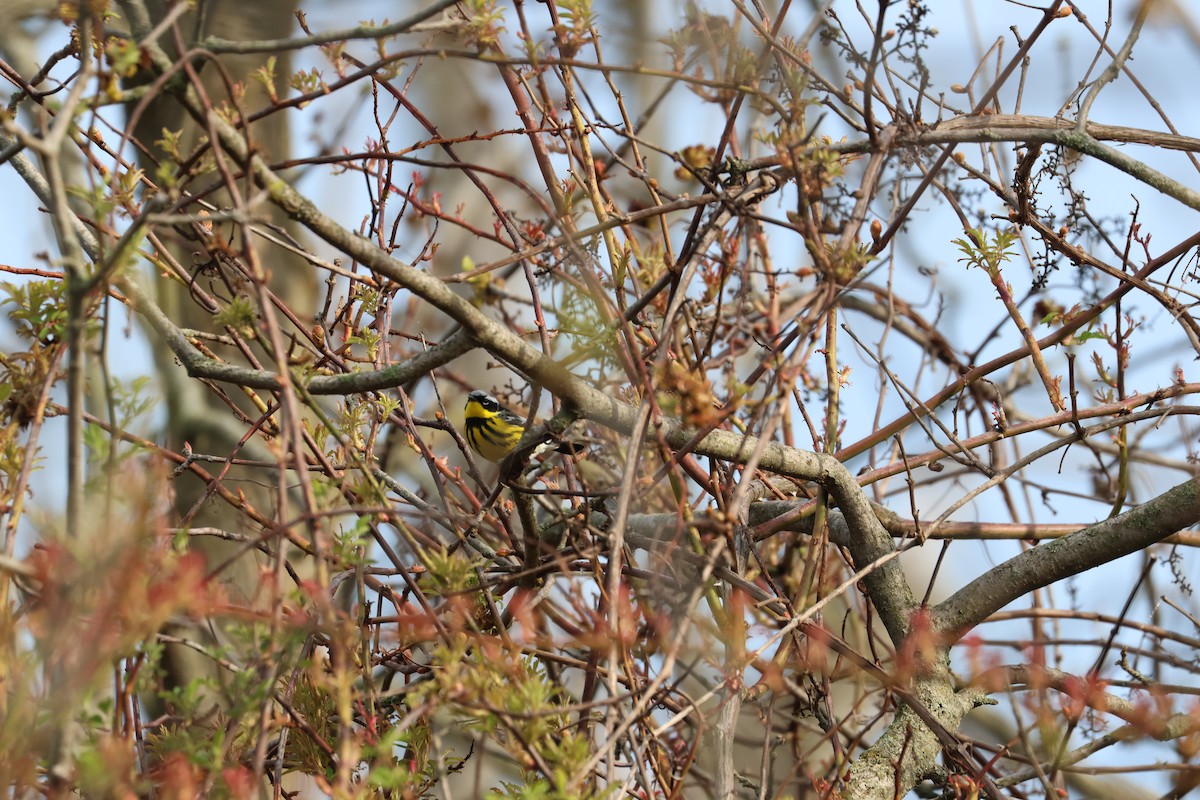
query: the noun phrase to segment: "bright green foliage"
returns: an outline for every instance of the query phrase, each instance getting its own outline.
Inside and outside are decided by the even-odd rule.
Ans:
[[[426,553],[425,565],[428,572],[428,579],[431,585],[425,586],[425,592],[431,596],[454,594],[477,585],[478,581],[473,564],[459,551],[431,550]]]
[[[240,295],[233,298],[226,307],[213,316],[213,320],[216,325],[232,328],[247,336],[252,336],[257,322],[257,310],[252,300],[244,295]]]
[[[24,340],[31,341],[43,346],[62,340],[65,332],[67,317],[65,291],[65,283],[60,280],[42,280],[19,284],[0,282],[0,291],[4,295],[0,300],[0,307],[12,307],[6,316],[13,323],[15,335]]]
[[[469,43],[484,51],[499,44],[501,34],[505,29],[502,22],[504,16],[503,11],[494,0],[467,0],[462,4],[466,7],[467,23],[464,35]]]
[[[254,79],[263,85],[268,95],[272,102],[278,102],[278,95],[275,83],[276,77],[276,71],[277,59],[275,55],[268,57],[266,63],[251,74]]]
[[[959,261],[965,261],[968,265],[983,268],[994,280],[999,274],[1001,264],[1011,258],[1013,249],[1020,236],[1015,230],[997,230],[989,240],[987,231],[980,229],[969,229],[966,236],[952,241],[965,256]]]

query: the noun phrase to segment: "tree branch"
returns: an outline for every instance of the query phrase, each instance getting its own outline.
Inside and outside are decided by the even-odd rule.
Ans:
[[[1056,541],[1030,549],[986,572],[933,609],[933,627],[954,641],[995,612],[1027,593],[1138,551],[1200,521],[1200,480],[1192,479],[1121,515],[1103,521]]]

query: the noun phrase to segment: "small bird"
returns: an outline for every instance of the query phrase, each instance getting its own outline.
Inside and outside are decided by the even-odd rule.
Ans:
[[[494,463],[499,463],[513,450],[523,435],[527,423],[524,418],[501,405],[494,397],[484,391],[476,390],[468,394],[464,414],[466,440],[473,450],[483,458]],[[573,443],[561,442],[551,449],[564,453],[574,453],[583,448]]]

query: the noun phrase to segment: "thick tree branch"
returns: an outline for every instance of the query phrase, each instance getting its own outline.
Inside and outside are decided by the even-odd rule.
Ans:
[[[897,139],[900,144],[971,143],[1006,141],[1020,144],[1053,142],[1058,135],[1075,130],[1075,124],[1067,118],[1000,114],[980,116],[962,116],[948,119],[928,129]],[[1160,149],[1188,152],[1200,152],[1200,139],[1186,136],[1125,126],[1117,126],[1088,122],[1084,132],[1095,141],[1109,141],[1121,144],[1140,144]]]
[[[436,0],[427,7],[396,22],[378,26],[364,25],[301,37],[265,40],[231,40],[212,35],[205,38],[199,45],[215,53],[247,53],[294,52],[305,47],[324,45],[364,39],[380,40],[406,32],[410,32],[421,23],[456,4],[459,0]]]
[[[1032,591],[1146,548],[1200,521],[1200,480],[1192,479],[1121,515],[1098,523],[1069,536],[1028,550],[983,574],[932,610],[934,628],[955,641],[967,631],[1009,603]]]

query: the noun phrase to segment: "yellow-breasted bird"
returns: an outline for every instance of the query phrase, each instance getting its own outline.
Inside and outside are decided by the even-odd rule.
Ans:
[[[499,463],[513,450],[523,435],[527,423],[524,418],[500,404],[492,395],[476,389],[468,394],[464,412],[465,434],[467,442],[478,455],[491,462]],[[583,448],[575,443],[563,442],[552,448],[558,452],[567,453],[577,452]]]

